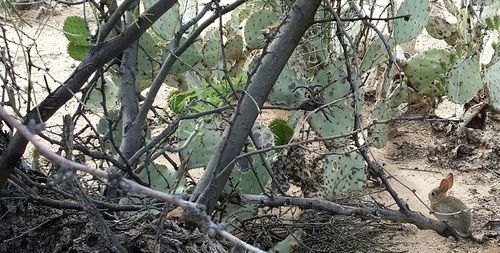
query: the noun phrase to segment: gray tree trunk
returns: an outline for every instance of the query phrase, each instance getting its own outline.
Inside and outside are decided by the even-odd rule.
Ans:
[[[251,131],[253,125],[258,115],[259,111],[256,107],[262,108],[267,97],[292,53],[298,45],[305,32],[313,23],[316,11],[321,1],[319,0],[297,0],[280,27],[275,37],[265,51],[261,63],[250,79],[246,91],[242,96],[232,117],[231,124],[226,128],[216,149],[207,166],[202,178],[195,189],[190,201],[194,201],[207,207],[207,212],[211,212],[214,208],[230,175],[232,168],[224,170],[237,155],[239,155]],[[218,175],[222,170],[224,174]]]

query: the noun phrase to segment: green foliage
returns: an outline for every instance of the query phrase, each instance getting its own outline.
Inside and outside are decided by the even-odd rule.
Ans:
[[[450,68],[452,54],[448,50],[442,49],[430,49],[413,56],[402,69],[413,87],[422,94],[429,96],[440,96],[446,92],[445,80],[444,79]]]
[[[244,37],[246,45],[250,49],[260,49],[264,47],[266,40],[264,35],[268,33],[280,23],[280,19],[277,13],[272,11],[268,9],[264,9],[253,12],[248,18],[244,26]]]
[[[397,12],[396,16],[401,16],[410,15],[409,19],[398,19],[394,22],[394,26],[393,35],[394,39],[398,44],[402,43],[407,42],[417,37],[421,32],[427,23],[429,16],[429,11],[430,9],[428,0],[406,0],[402,2],[400,7]]]
[[[467,58],[454,65],[449,74],[447,86],[448,88],[448,96],[453,103],[463,104],[471,100],[476,94],[483,86],[483,84],[480,73],[480,66],[478,60],[479,59]]]
[[[274,120],[270,122],[269,127],[273,133],[275,137],[276,141],[276,145],[282,145],[286,144],[290,141],[293,136],[294,132],[294,130],[288,123],[288,122],[282,119],[274,119]]]
[[[215,89],[225,98],[230,101],[234,101],[233,93],[228,82],[225,79],[219,82],[213,83],[211,88],[203,79],[200,89],[195,89],[182,92],[176,92],[171,95],[168,100],[168,104],[170,109],[175,112],[178,113],[182,112],[191,101],[196,100],[189,109],[190,112],[200,112],[209,110],[216,106],[223,105],[224,101],[217,93],[214,89]],[[247,78],[246,74],[232,78],[231,81],[236,91],[240,89],[246,84]]]
[[[69,42],[67,48],[68,53],[73,59],[82,61],[83,59],[90,48],[89,35],[84,19],[80,17],[76,16],[71,16],[66,18],[64,22],[63,29],[65,35]]]
[[[364,161],[361,155],[355,152],[345,155],[328,155],[323,161],[323,168],[325,181],[324,182],[324,192],[326,196],[331,196],[342,191],[353,189],[359,189],[363,187],[367,178],[366,170],[364,167]]]

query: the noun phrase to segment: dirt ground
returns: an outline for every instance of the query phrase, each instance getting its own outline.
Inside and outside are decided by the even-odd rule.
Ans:
[[[444,168],[434,162],[429,161],[430,152],[449,138],[442,133],[437,133],[431,126],[429,122],[405,122],[394,125],[399,134],[388,142],[385,148],[372,150],[376,159],[381,162],[393,177],[390,181],[402,198],[408,203],[411,210],[420,212],[428,216],[430,211],[417,199],[415,195],[428,205],[427,193],[438,185],[439,181],[450,172],[454,173],[456,181],[452,190],[451,194],[461,199],[470,207],[474,207],[473,230],[474,234],[480,235],[485,233],[485,224],[489,221],[500,220],[500,170],[474,169],[465,171],[461,168]],[[35,9],[24,12],[25,17],[32,17],[31,23],[33,27],[26,27],[25,32],[31,35],[40,32],[37,37],[38,51],[39,56],[33,58],[42,65],[49,67],[54,79],[60,82],[64,81],[78,63],[70,58],[66,52],[66,39],[61,31],[63,21],[65,17],[79,13],[80,9],[63,7],[58,7],[43,29],[39,30],[35,17],[40,15],[39,10]],[[478,243],[467,240],[457,242],[451,238],[444,238],[432,231],[422,231],[411,225],[404,225],[408,229],[396,238],[399,250],[411,252],[500,252],[498,238],[485,243]],[[17,69],[23,69],[24,59],[19,50],[16,65]],[[43,71],[38,71],[32,76],[35,80],[43,85]],[[49,124],[57,124],[62,117],[61,112],[53,117]],[[380,201],[391,202],[386,195],[379,196]],[[57,87],[57,82],[53,81],[49,86]],[[477,145],[477,149],[483,148]]]

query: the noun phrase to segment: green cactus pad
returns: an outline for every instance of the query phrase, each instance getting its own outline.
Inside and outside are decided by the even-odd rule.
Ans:
[[[463,104],[469,102],[483,86],[480,71],[480,67],[479,63],[477,59],[466,58],[462,61],[458,62],[450,71],[447,85],[448,89],[448,96],[453,103]]]
[[[105,79],[104,89],[104,93],[106,101],[106,106],[107,110],[114,110],[119,108],[120,104],[120,89],[110,77],[106,76]],[[92,91],[88,99],[85,104],[87,108],[91,109],[94,112],[103,112],[103,107],[102,103],[103,101],[103,97],[102,90],[103,86],[102,82],[98,82],[97,86]]]
[[[90,46],[89,38],[89,34],[87,29],[86,24],[83,18],[76,16],[70,16],[65,19],[63,27],[64,34],[68,40],[77,46],[86,47]]]
[[[282,145],[286,144],[290,141],[293,136],[294,132],[294,129],[288,123],[288,122],[282,119],[275,119],[269,123],[269,127],[273,133],[276,139],[276,145]]]
[[[197,63],[201,61],[202,57],[202,46],[200,42],[195,42],[180,56],[178,57],[182,60],[177,60],[172,67],[171,72],[171,73],[176,74],[180,74],[185,72],[188,70]],[[184,43],[186,39],[181,39],[180,44]],[[168,49],[172,49],[172,45],[169,45]],[[166,50],[165,54],[169,54],[169,50]]]
[[[356,152],[352,152],[348,155],[329,155],[323,160],[324,182],[324,190],[325,196],[332,196],[343,191],[353,189],[361,189],[364,185],[367,178],[367,172],[364,165],[364,161],[361,155]]]
[[[439,16],[431,16],[426,26],[426,29],[429,35],[437,39],[448,39],[454,36],[458,36],[457,33],[457,27],[455,24],[451,24],[444,19],[443,17]]]
[[[203,167],[207,165],[214,151],[214,150],[220,139],[221,135],[220,131],[218,131],[218,120],[214,119],[209,119],[200,127],[200,131],[198,133],[188,145],[188,146],[179,153],[182,159],[186,158],[191,151],[193,153],[189,158],[189,162],[187,166],[188,169]],[[177,130],[178,138],[182,140],[186,140],[195,129],[195,124],[194,120],[183,120],[179,125],[179,129]],[[183,141],[180,143],[184,143]]]
[[[381,63],[386,59],[388,58],[387,53],[387,51],[383,42],[381,38],[377,36],[377,38],[373,40],[366,52],[363,58],[360,68],[361,73],[365,73],[367,72],[374,67]],[[386,37],[384,38],[390,46],[394,43],[394,39]]]
[[[409,59],[403,69],[404,72],[413,87],[422,94],[429,96],[439,96],[445,93],[445,88],[443,84],[445,76],[450,67],[452,54],[448,50],[442,49],[430,49],[428,50],[416,55]]]
[[[221,46],[219,30],[215,28],[214,28],[206,32],[203,40],[204,42],[203,50],[202,52],[203,56],[202,60],[204,64],[208,69],[212,69],[217,66],[217,64],[221,59]]]
[[[385,146],[387,142],[389,130],[388,124],[376,124],[371,130],[369,135],[370,139],[370,144],[377,148],[381,148]],[[380,99],[376,104],[374,109],[371,115],[373,119],[378,121],[385,120],[389,119],[389,107],[386,101]]]
[[[161,65],[159,64],[162,51],[159,45],[162,40],[157,37],[157,40],[155,40],[152,34],[148,32],[143,34],[139,40],[139,45],[137,55],[137,74],[138,90],[141,91],[149,87],[156,76],[157,72]]]
[[[82,17],[74,16],[70,16],[65,19],[63,27],[64,34],[68,40],[67,51],[70,56],[74,59],[80,61],[84,58],[90,48],[89,35],[85,22]]]
[[[490,67],[489,68],[486,72],[484,76],[486,84],[487,84],[489,95],[490,103],[495,110],[500,111],[500,63],[497,62],[497,63]]]
[[[171,192],[176,182],[178,172],[173,169],[163,165],[153,163],[148,166],[139,173],[137,175],[142,181],[148,183],[150,188],[158,191],[165,192]],[[186,187],[186,177],[180,177],[181,179],[177,187],[175,192],[179,193],[183,192]]]
[[[67,46],[67,51],[70,57],[78,61],[82,61],[90,48],[89,46],[79,46],[70,41]]]
[[[296,72],[287,66],[285,66],[279,76],[268,97],[268,100],[273,104],[286,105],[290,106],[300,102],[304,99],[304,89],[297,89],[293,91],[297,87],[305,85],[304,81],[297,76]]]
[[[153,25],[153,30],[160,36],[165,40],[168,41],[172,40],[176,32],[180,27],[181,22],[181,18],[179,8],[179,4],[177,3],[158,19]],[[143,3],[145,8],[148,9],[159,0],[144,0]]]
[[[275,12],[266,9],[262,9],[254,12],[248,18],[244,26],[244,37],[246,45],[250,49],[259,49],[263,48],[266,42],[264,35],[269,32],[269,29],[279,24],[280,20],[279,16]]]
[[[399,44],[410,41],[418,36],[424,28],[427,23],[429,16],[429,11],[430,9],[428,0],[406,0],[402,2],[400,7],[397,12],[396,16],[411,15],[408,20],[402,19],[398,19],[394,22],[394,26],[393,35],[395,41]]]
[[[354,119],[354,110],[352,107],[352,99],[344,99],[326,108],[311,115],[308,121],[310,125],[320,136],[325,137],[343,134],[352,130]],[[310,85],[323,87],[322,95],[325,100],[324,102],[327,103],[340,99],[351,92],[349,84],[346,79],[345,66],[340,60],[329,64],[325,69],[318,71]]]

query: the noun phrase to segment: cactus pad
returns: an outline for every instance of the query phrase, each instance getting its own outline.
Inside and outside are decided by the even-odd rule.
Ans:
[[[359,189],[363,187],[367,178],[367,174],[362,156],[356,152],[353,152],[347,155],[329,155],[323,160],[324,182],[324,190],[325,196],[331,196],[342,191],[353,189]]]
[[[458,62],[451,70],[449,74],[448,83],[448,97],[454,102],[459,104],[463,104],[471,100],[476,94],[483,86],[483,84],[480,73],[480,67],[478,59],[467,58],[462,61]]]
[[[430,9],[428,0],[406,0],[402,2],[400,7],[397,12],[396,16],[401,16],[410,15],[409,19],[397,19],[394,23],[393,37],[398,44],[410,41],[418,36],[424,28],[427,23],[429,17],[429,13]]]
[[[253,12],[248,18],[244,26],[244,37],[246,45],[250,49],[260,49],[264,47],[266,40],[264,35],[270,32],[269,30],[278,25],[280,21],[279,15],[270,10],[264,9]]]
[[[487,84],[489,95],[490,103],[495,110],[499,111],[500,109],[500,63],[497,62],[497,63],[489,68],[486,72],[484,76],[486,84]]]

